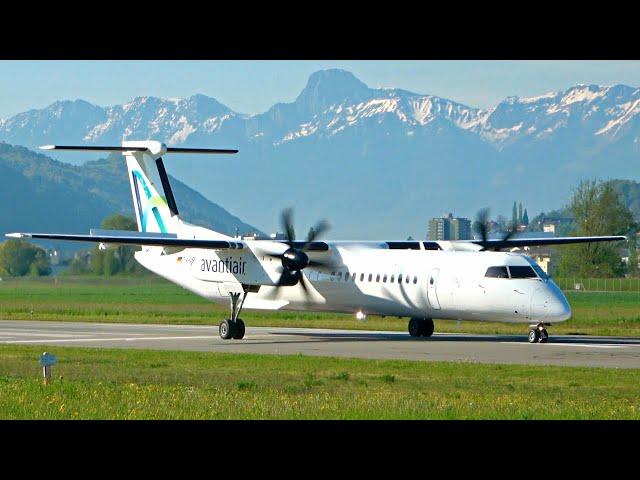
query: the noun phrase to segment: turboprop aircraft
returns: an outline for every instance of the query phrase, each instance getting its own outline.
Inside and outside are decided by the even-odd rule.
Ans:
[[[221,321],[218,332],[223,339],[243,339],[246,327],[240,316],[243,308],[270,310],[295,310],[352,313],[362,320],[368,315],[407,317],[410,336],[430,337],[434,330],[433,318],[478,321],[490,321],[528,324],[530,343],[548,341],[547,326],[570,319],[571,309],[561,290],[532,259],[522,254],[499,251],[516,247],[625,240],[624,236],[565,237],[559,238],[513,238],[513,230],[500,239],[487,239],[486,210],[480,217],[481,239],[461,241],[318,241],[328,228],[326,221],[315,224],[305,241],[295,240],[291,210],[284,210],[281,221],[287,237],[283,240],[241,239],[188,223],[181,219],[162,159],[165,154],[234,154],[237,150],[186,148],[173,148],[157,141],[124,141],[119,147],[44,145],[43,150],[71,150],[122,152],[126,161],[138,231],[91,230],[88,235],[57,233],[10,233],[10,237],[99,243],[100,249],[118,245],[138,245],[142,249],[135,253],[136,260],[149,270],[211,301],[230,303],[230,317]]]

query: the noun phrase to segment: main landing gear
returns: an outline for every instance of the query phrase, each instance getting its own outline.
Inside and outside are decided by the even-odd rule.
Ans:
[[[221,338],[226,340],[229,339],[242,339],[245,334],[245,325],[242,319],[238,318],[242,308],[247,294],[247,290],[245,287],[243,292],[230,293],[230,300],[231,318],[222,321],[219,326],[219,333]]]
[[[528,339],[529,343],[548,343],[548,334],[546,328],[547,326],[551,326],[551,324],[540,323],[536,325],[531,325],[529,330]]]
[[[415,318],[411,318],[408,324],[408,331],[412,337],[418,337],[420,336],[429,337],[433,334],[434,330],[434,324],[432,319],[428,318],[417,318],[413,317]]]

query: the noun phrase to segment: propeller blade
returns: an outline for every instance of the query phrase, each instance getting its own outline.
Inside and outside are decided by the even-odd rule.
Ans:
[[[315,224],[310,230],[306,242],[310,243],[314,241],[325,233],[330,229],[330,225],[328,221],[323,219]]]
[[[327,260],[310,260],[308,264],[309,267],[319,267],[330,268],[338,265],[340,263],[328,258]]]
[[[511,224],[510,228],[503,237],[502,240],[502,241],[506,241],[508,240],[517,233],[517,223],[512,225]]]
[[[311,294],[305,278],[302,272],[298,272],[299,283],[303,290],[304,291],[304,295],[307,301],[311,298]]]
[[[480,210],[477,213],[475,225],[476,229],[480,235],[483,242],[486,242],[488,238],[488,227],[489,215],[490,211],[489,208],[484,208]],[[482,248],[481,251],[487,250],[486,248]]]
[[[286,236],[287,242],[289,244],[295,240],[295,231],[293,225],[293,208],[288,208],[282,211],[281,218],[281,225],[283,229]]]

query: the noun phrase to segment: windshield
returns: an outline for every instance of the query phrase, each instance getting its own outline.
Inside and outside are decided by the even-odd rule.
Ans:
[[[549,277],[545,271],[531,258],[529,257],[525,257],[526,259],[539,277],[544,280],[547,280]]]
[[[531,266],[509,266],[510,278],[537,278],[536,274]]]

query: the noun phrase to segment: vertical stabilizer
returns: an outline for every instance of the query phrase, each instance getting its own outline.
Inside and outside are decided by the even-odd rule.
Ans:
[[[122,148],[132,147],[134,149],[123,152],[126,160],[135,213],[139,231],[143,232],[166,233],[177,233],[180,225],[177,207],[162,160],[162,156],[167,149],[165,144],[155,141],[123,141]]]

